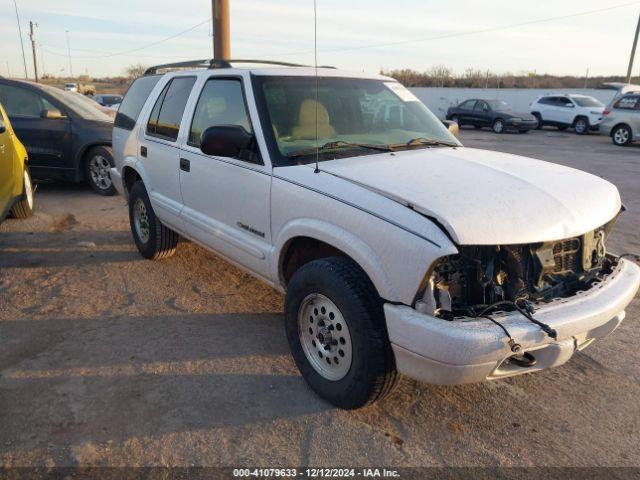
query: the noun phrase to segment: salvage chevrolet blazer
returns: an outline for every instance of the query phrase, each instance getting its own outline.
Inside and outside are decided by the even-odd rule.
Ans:
[[[156,66],[132,84],[117,114],[113,135],[116,167],[110,173],[116,187],[128,200],[132,234],[141,255],[154,260],[173,254],[180,235],[205,247],[285,293],[285,330],[294,360],[311,388],[334,405],[349,409],[365,406],[391,392],[398,372],[434,384],[456,384],[496,379],[561,365],[579,350],[616,329],[640,285],[640,267],[607,251],[604,244],[622,208],[618,190],[605,180],[577,170],[524,157],[464,147],[420,101],[394,79],[376,75],[354,74],[328,68],[311,68],[211,61]]]

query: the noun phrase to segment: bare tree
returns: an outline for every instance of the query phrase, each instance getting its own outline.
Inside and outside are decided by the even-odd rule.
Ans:
[[[136,63],[138,64],[132,64],[128,66],[125,70],[126,73],[129,78],[136,78],[143,75],[145,71],[146,71],[148,67],[140,63]]]

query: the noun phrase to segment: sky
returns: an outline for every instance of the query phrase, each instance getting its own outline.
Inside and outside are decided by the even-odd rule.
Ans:
[[[640,8],[640,1],[617,0],[351,0],[317,0],[318,22],[318,63],[356,71],[377,72],[381,69],[409,68],[421,71],[443,64],[459,74],[470,68],[501,73],[531,72],[583,76],[589,68],[589,75],[625,74]],[[33,76],[33,60],[28,32],[30,19],[39,25],[35,28],[36,55],[40,71],[60,76],[87,74],[94,77],[122,75],[128,65],[139,63],[147,65],[211,57],[211,0],[17,0],[29,76]],[[314,17],[313,0],[231,0],[232,57],[268,59],[310,64],[314,61]],[[0,0],[0,75],[24,76],[24,70],[14,0]],[[634,75],[640,75],[639,59],[634,68]],[[71,68],[67,48],[68,38],[71,55]]]

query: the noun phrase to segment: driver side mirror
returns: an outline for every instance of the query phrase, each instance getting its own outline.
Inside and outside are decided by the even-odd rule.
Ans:
[[[248,132],[244,127],[235,125],[225,125],[223,126],[213,126],[208,128],[202,133],[201,138],[200,149],[204,154],[214,156],[234,158],[239,158],[246,155],[241,154],[250,148],[254,135]]]
[[[4,122],[0,120],[0,134],[2,134],[6,132],[7,130],[6,126]]]
[[[46,119],[51,119],[53,120],[62,119],[66,118],[60,110],[56,109],[44,109],[41,114],[41,118]]]
[[[457,138],[459,138],[460,131],[459,124],[453,121],[449,120],[444,120],[443,123],[447,128],[450,133],[452,134]]]

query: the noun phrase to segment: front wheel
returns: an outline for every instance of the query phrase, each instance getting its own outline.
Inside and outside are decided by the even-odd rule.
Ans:
[[[613,143],[618,146],[628,146],[632,141],[632,133],[630,128],[626,125],[617,126],[613,131],[611,135]]]
[[[177,233],[162,224],[160,220],[156,217],[152,207],[146,190],[142,181],[137,181],[131,190],[129,201],[129,208],[130,226],[134,240],[138,249],[143,256],[148,259],[160,259],[172,256],[175,252],[179,237]]]
[[[590,127],[588,119],[581,117],[574,122],[574,129],[576,134],[581,135],[587,134],[589,131]]]
[[[341,257],[332,257],[310,262],[299,269],[292,278],[288,286],[285,302],[285,328],[292,355],[304,379],[319,396],[340,408],[355,409],[368,405],[385,396],[392,390],[397,378],[392,350],[388,338],[381,300],[367,275],[351,260]]]
[[[496,119],[493,124],[492,130],[493,128],[494,133],[500,134],[504,132],[505,127],[504,122],[502,119]]]
[[[21,199],[12,206],[11,213],[12,217],[19,219],[27,218],[33,215],[34,211],[34,193],[30,173],[25,164],[23,175],[23,193]]]
[[[106,196],[111,196],[115,194],[116,190],[110,177],[110,170],[114,165],[113,155],[110,147],[102,146],[92,148],[87,153],[84,160],[85,172],[85,177],[88,183],[96,193]]]

